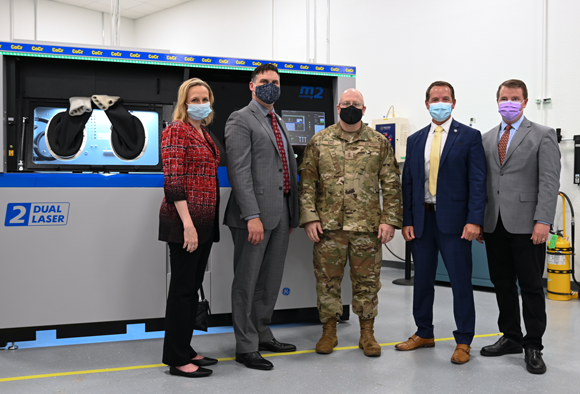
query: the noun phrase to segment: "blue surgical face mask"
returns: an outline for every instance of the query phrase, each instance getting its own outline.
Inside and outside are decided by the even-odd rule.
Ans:
[[[187,112],[190,118],[194,120],[202,120],[206,118],[212,111],[211,107],[209,102],[202,104],[187,104],[188,108]]]
[[[440,102],[438,103],[434,103],[430,104],[429,109],[430,114],[434,120],[440,122],[444,121],[451,115],[452,109],[452,103],[444,103]]]
[[[278,100],[280,96],[281,92],[281,88],[278,86],[271,83],[261,85],[255,87],[255,93],[256,97],[266,104],[272,104]]]

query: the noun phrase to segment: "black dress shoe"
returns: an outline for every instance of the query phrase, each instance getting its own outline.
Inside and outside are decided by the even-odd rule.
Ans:
[[[531,348],[525,348],[525,355],[526,367],[529,372],[535,374],[542,374],[546,372],[547,368],[542,358],[542,354],[539,349]]]
[[[502,336],[497,342],[492,345],[485,346],[480,350],[480,354],[484,356],[499,356],[507,354],[516,354],[524,352],[521,344]]]
[[[213,365],[218,363],[218,360],[213,358],[208,357],[204,357],[204,358],[197,360],[192,359],[191,362],[191,363],[200,367],[203,367]]]
[[[182,376],[186,377],[193,378],[205,377],[210,375],[214,372],[213,371],[205,368],[199,367],[196,371],[192,372],[184,372],[173,366],[170,366],[170,368],[169,372],[171,375]]]
[[[259,344],[259,351],[266,350],[274,352],[292,352],[296,351],[296,346],[291,344],[278,342],[274,337],[273,339],[268,342],[262,343]]]
[[[265,370],[270,370],[274,367],[272,363],[261,356],[259,352],[251,352],[247,353],[236,353],[236,359],[235,357],[236,362],[242,363],[247,367],[252,369]]]

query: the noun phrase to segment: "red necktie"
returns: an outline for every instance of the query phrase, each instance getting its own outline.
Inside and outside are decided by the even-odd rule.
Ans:
[[[498,151],[500,160],[500,164],[503,165],[507,151],[507,148],[510,135],[510,130],[512,127],[509,123],[506,127],[504,132],[499,142],[498,147]]]
[[[283,167],[284,183],[284,193],[287,194],[290,190],[290,181],[288,165],[288,161],[286,155],[286,150],[285,150],[280,130],[275,114],[272,110],[269,114],[271,118],[272,124],[272,128],[274,132],[278,148],[281,158]]]

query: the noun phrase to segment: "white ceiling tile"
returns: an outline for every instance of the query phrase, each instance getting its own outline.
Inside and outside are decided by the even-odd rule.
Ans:
[[[110,3],[109,5],[100,3],[98,2],[93,2],[83,7],[84,8],[91,9],[97,11],[109,13],[111,12]]]
[[[130,10],[136,11],[139,12],[146,14],[151,14],[162,10],[164,8],[153,5],[144,3],[141,4],[131,8]]]
[[[144,4],[144,1],[140,0],[120,0],[120,6],[121,10],[130,9],[139,5]]]
[[[121,16],[132,19],[137,19],[150,14],[185,3],[192,0],[120,0]],[[52,0],[57,2],[76,6],[101,12],[111,13],[111,0]]]
[[[146,15],[146,14],[140,12],[134,11],[130,9],[131,10],[125,10],[121,11],[121,16],[126,18],[133,19],[138,19]]]
[[[169,8],[183,3],[188,0],[147,0],[147,4],[149,4],[160,7],[165,8],[163,9]]]
[[[81,8],[90,3],[94,1],[95,0],[53,0],[53,1],[66,4],[73,5]]]

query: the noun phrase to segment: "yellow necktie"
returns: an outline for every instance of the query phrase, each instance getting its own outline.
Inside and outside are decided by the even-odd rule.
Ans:
[[[441,138],[441,133],[444,129],[440,126],[436,126],[435,132],[431,147],[430,158],[429,184],[429,192],[434,196],[436,195],[437,187],[437,180],[439,165],[440,156]]]

